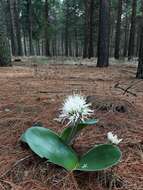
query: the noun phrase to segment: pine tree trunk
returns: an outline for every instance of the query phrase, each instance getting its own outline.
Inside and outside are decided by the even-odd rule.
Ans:
[[[30,55],[34,55],[33,41],[32,38],[32,0],[27,0],[27,6],[28,20],[28,27],[29,41],[29,51]]]
[[[94,56],[93,53],[94,55],[93,50],[93,15],[94,9],[93,11],[94,5],[94,0],[90,0],[89,7],[89,35],[88,50],[88,57],[89,59]]]
[[[61,33],[61,54],[63,57],[64,53],[64,35],[62,31]]]
[[[72,49],[72,41],[70,37],[69,38],[69,56],[73,57],[71,56],[73,56]]]
[[[65,56],[68,56],[69,54],[68,47],[69,49],[69,45],[68,32],[69,34],[68,29],[68,25],[66,20],[65,31]]]
[[[93,50],[93,15],[94,9],[93,11],[94,5],[94,0],[88,0],[86,1],[85,2],[85,32],[84,43],[83,58],[87,58],[91,59],[89,58],[93,57],[93,53],[94,55]]]
[[[137,29],[136,36],[135,51],[135,56],[138,57],[139,55],[139,50],[140,46],[139,48],[140,44],[140,34],[142,19],[142,17],[138,17],[136,23],[137,26],[136,29],[137,27],[136,31]]]
[[[112,4],[111,0],[109,2],[109,16],[110,20],[109,25],[109,56],[111,56],[112,57],[114,53],[114,47],[115,49],[114,45],[115,47],[114,37],[113,37],[115,33],[115,20],[114,16],[115,18],[114,13],[112,10]]]
[[[83,58],[87,58],[87,41],[88,37],[87,32],[87,8],[86,3],[87,3],[85,0],[85,17],[84,21],[85,19],[84,28],[84,40],[83,53]]]
[[[10,31],[11,43],[12,55],[17,56],[18,54],[18,49],[17,44],[16,33],[15,24],[14,17],[15,19],[14,14],[14,1],[12,0],[8,0],[8,4],[9,16],[10,27]]]
[[[143,79],[143,0],[141,3],[141,10],[142,14],[140,22],[140,41],[139,54],[139,58],[138,61],[139,59],[137,73],[136,75],[136,78],[141,79]]]
[[[135,41],[135,35],[136,21],[136,12],[137,4],[137,0],[132,0],[132,12],[131,21],[130,36],[129,40],[128,55],[128,60],[131,60],[134,55],[134,51]]]
[[[75,57],[78,57],[79,56],[78,49],[79,49],[78,44],[78,36],[77,29],[76,26],[74,30],[75,38]]]
[[[126,11],[125,15],[125,19],[124,34],[124,46],[123,53],[123,57],[126,57],[127,56],[128,42],[128,38],[129,26],[128,11],[127,12],[128,8],[128,0],[126,0],[125,4],[126,3],[125,7],[126,5],[125,11]]]
[[[40,41],[39,40],[40,39],[36,40],[36,53],[39,57],[40,55]]]
[[[122,0],[118,0],[118,13],[117,20],[116,29],[115,44],[115,51],[114,55],[115,59],[119,59],[120,55],[119,56],[120,52],[120,43],[121,29],[121,22],[122,8]]]
[[[46,56],[50,56],[50,50],[49,35],[49,30],[48,32],[49,28],[49,4],[48,0],[45,0],[45,54]]]
[[[22,56],[23,54],[22,46],[21,35],[21,29],[19,17],[19,4],[17,0],[14,0],[14,12],[15,16],[14,14],[15,18],[15,26],[16,30],[17,44],[18,48],[17,53],[18,56]]]
[[[68,56],[69,54],[69,0],[66,0],[65,5],[65,56]]]
[[[14,1],[14,6],[15,20],[16,34],[17,40],[18,50],[17,54],[18,52],[18,56],[22,56],[23,54],[22,46],[21,35],[21,28],[20,24],[19,11],[19,1],[17,0]]]
[[[9,42],[7,37],[7,33],[6,26],[5,17],[3,9],[3,2],[4,1],[0,0],[0,66],[11,66],[11,58],[10,51]]]
[[[24,33],[26,33],[24,29],[23,30],[23,38],[24,50],[24,55],[27,56],[27,47],[26,38],[26,34]]]
[[[42,38],[42,56],[46,55],[44,54],[45,52],[44,53],[45,47],[44,40]]]
[[[100,16],[99,21],[99,29],[98,46],[98,56],[97,67],[107,67],[109,64],[109,1],[107,0],[100,0],[100,9],[99,18]]]
[[[143,79],[143,23],[142,23],[140,35],[140,43],[139,56],[139,60],[138,67],[137,71],[136,78],[141,79]]]

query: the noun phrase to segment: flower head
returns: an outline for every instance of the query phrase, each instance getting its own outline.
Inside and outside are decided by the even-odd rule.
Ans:
[[[123,139],[118,139],[117,135],[113,135],[113,133],[112,132],[108,132],[107,135],[108,140],[112,143],[118,145],[122,140]]]
[[[60,119],[64,121],[67,120],[69,121],[67,125],[72,124],[70,123],[74,124],[78,121],[80,120],[83,121],[89,117],[93,112],[94,111],[89,108],[89,106],[92,104],[87,104],[86,102],[86,98],[80,95],[70,95],[72,96],[68,96],[65,100],[63,104],[62,112],[61,113],[59,117]]]

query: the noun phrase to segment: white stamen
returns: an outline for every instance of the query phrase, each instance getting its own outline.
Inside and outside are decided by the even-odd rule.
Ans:
[[[87,104],[86,102],[86,98],[82,96],[78,95],[74,95],[67,97],[67,98],[64,102],[63,106],[62,111],[59,117],[62,121],[69,120],[68,125],[72,123],[73,124],[74,124],[79,120],[83,121],[89,117],[93,112],[94,111],[89,108],[89,106],[92,104]]]

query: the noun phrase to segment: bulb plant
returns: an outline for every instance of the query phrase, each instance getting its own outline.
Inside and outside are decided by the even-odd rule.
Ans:
[[[119,162],[121,158],[121,152],[118,146],[122,139],[118,139],[116,135],[114,135],[110,131],[107,136],[109,143],[104,144],[96,145],[87,152],[81,156],[77,154],[75,150],[71,146],[79,133],[80,133],[82,129],[86,128],[88,126],[95,125],[99,121],[96,119],[90,119],[94,111],[90,108],[91,104],[86,103],[86,97],[79,95],[73,95],[66,98],[64,102],[59,116],[59,120],[63,123],[66,123],[66,128],[59,134],[58,134],[51,130],[37,125],[27,129],[25,133],[21,137],[21,141],[28,144],[32,151],[42,158],[46,158],[50,162],[55,164],[61,166],[67,170],[72,171],[76,170],[85,171],[97,171],[106,169],[111,167]]]

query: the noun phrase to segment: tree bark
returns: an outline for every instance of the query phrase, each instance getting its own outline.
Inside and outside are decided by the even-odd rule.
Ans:
[[[140,34],[142,19],[142,17],[138,16],[138,18],[136,20],[136,32],[137,30],[136,34],[135,39],[136,37],[135,44],[135,56],[138,57],[139,55],[140,41]]]
[[[143,21],[142,23],[140,35],[140,43],[139,56],[139,60],[138,67],[137,71],[136,78],[141,79],[143,79]]]
[[[98,46],[98,56],[97,67],[107,67],[109,64],[109,1],[107,0],[100,0],[100,4],[99,19],[99,29]]]
[[[121,29],[121,22],[122,8],[122,0],[118,0],[118,11],[117,20],[116,29],[115,44],[115,50],[114,55],[115,59],[119,59],[120,55],[120,43]]]
[[[20,21],[19,4],[17,0],[14,0],[14,12],[15,16],[14,14],[15,18],[15,25],[16,31],[17,43],[18,51],[17,49],[17,54],[18,56],[22,56],[23,54],[22,46],[21,35],[21,28]]]
[[[50,56],[50,50],[49,35],[49,4],[48,0],[45,0],[45,54],[46,56]]]
[[[33,41],[32,38],[32,0],[27,0],[27,5],[28,19],[28,27],[29,41],[29,51],[30,55],[34,55]]]
[[[88,1],[84,0],[85,8],[85,12],[84,25],[84,40],[83,53],[83,58],[87,58],[87,44],[88,36],[87,25],[88,25],[87,21],[88,13],[87,6],[87,2]]]
[[[9,44],[9,40],[8,40],[6,27],[5,16],[3,8],[3,2],[4,1],[0,0],[0,66],[11,66],[11,57]]]
[[[74,29],[75,39],[75,57],[78,57],[79,55],[79,51],[78,38],[77,25]]]
[[[125,11],[126,11],[125,15],[125,19],[124,34],[124,46],[123,53],[123,57],[126,57],[127,56],[128,44],[128,39],[129,25],[128,12],[127,13],[128,7],[128,1],[130,0],[126,0],[125,5],[126,3],[125,7],[126,5]]]
[[[18,50],[16,36],[15,24],[14,17],[15,19],[14,14],[14,8],[13,4],[14,4],[12,0],[8,0],[8,4],[9,16],[10,27],[10,31],[11,43],[12,55],[16,56],[19,54],[17,52]]]
[[[27,56],[27,47],[26,38],[26,34],[25,34],[26,32],[23,27],[23,38],[24,50],[24,55]]]
[[[135,41],[135,35],[136,21],[136,12],[137,4],[137,0],[132,0],[132,12],[131,21],[130,36],[129,40],[128,55],[128,60],[131,60],[134,55],[134,51]]]
[[[84,45],[83,58],[89,58],[89,59],[94,56],[93,53],[94,55],[93,46],[93,20],[94,4],[94,0],[89,0],[85,1],[85,28],[86,26],[85,30]]]
[[[69,54],[69,0],[66,0],[65,5],[65,56],[68,56]]]
[[[141,5],[142,17],[141,15],[140,26],[141,26],[140,29],[141,27],[140,32],[140,42],[139,53],[138,66],[137,71],[136,78],[141,79],[143,79],[143,1],[142,1]]]
[[[70,36],[69,38],[69,56],[73,57],[71,56],[73,56],[72,47],[72,40]]]

